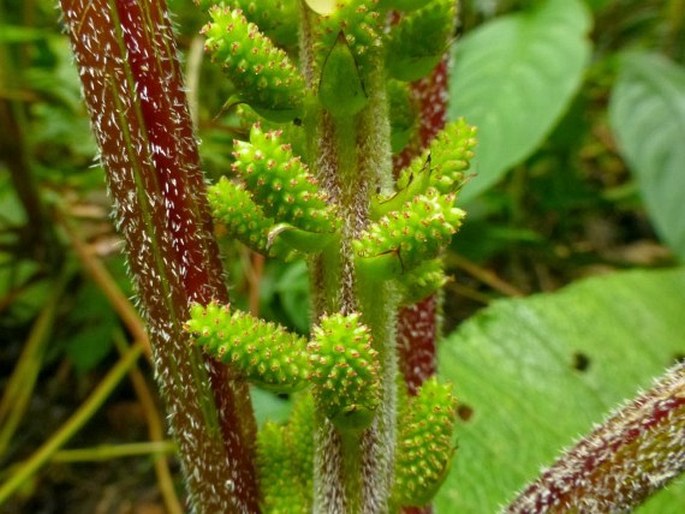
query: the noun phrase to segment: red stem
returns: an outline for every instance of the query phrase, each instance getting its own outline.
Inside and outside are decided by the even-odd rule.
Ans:
[[[207,302],[214,298],[226,302],[228,298],[204,194],[205,188],[186,100],[170,21],[164,0],[60,0],[85,91],[86,101],[105,167],[118,227],[126,241],[130,266],[147,319],[153,347],[157,377],[168,410],[171,427],[178,441],[190,493],[199,512],[258,512],[258,494],[252,458],[255,426],[246,384],[232,378],[226,368],[207,361],[190,345],[182,328],[190,301]]]

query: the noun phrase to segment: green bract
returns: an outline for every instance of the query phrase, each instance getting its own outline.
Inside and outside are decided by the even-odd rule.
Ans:
[[[368,100],[359,72],[358,67],[344,35],[341,30],[335,44],[324,61],[319,84],[319,98],[322,106],[335,116],[340,117],[346,116],[350,117],[356,114],[367,104]]]
[[[213,21],[203,28],[203,32],[207,38],[206,48],[212,55],[212,59],[219,62],[239,90],[239,97],[246,102],[261,115],[274,121],[290,121],[301,116],[305,86],[303,78],[286,54],[261,33],[256,25],[247,21],[241,10],[216,6],[209,11]]]

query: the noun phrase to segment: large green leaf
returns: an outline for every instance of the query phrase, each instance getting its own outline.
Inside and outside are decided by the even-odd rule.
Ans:
[[[478,175],[462,191],[462,200],[469,200],[496,182],[507,170],[527,157],[543,140],[552,129],[569,104],[581,82],[584,68],[590,54],[590,44],[586,36],[591,23],[585,5],[577,0],[546,0],[528,12],[503,17],[488,23],[465,37],[455,45],[454,64],[451,74],[449,118],[463,117],[479,128],[479,145],[476,153],[475,168]]]
[[[622,60],[622,69],[612,95],[610,106],[610,117],[613,130],[616,134],[621,152],[636,175],[646,207],[660,235],[673,249],[681,259],[685,259],[685,158],[685,69],[670,62],[660,55],[636,53],[626,55]]]
[[[623,399],[635,396],[639,388],[645,388],[677,358],[685,355],[685,268],[667,271],[632,271],[586,280],[553,294],[544,294],[524,299],[498,301],[470,320],[442,344],[439,357],[442,376],[452,380],[462,405],[458,431],[459,445],[452,470],[436,501],[440,513],[493,513],[538,474],[541,466],[551,464],[562,448],[570,446],[580,434],[586,433]],[[656,495],[641,511],[661,514],[680,513],[685,502],[685,481]],[[471,408],[472,416],[465,415]]]

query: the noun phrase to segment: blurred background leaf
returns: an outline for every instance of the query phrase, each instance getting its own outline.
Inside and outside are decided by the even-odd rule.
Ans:
[[[621,60],[621,70],[612,94],[610,109],[611,126],[617,137],[620,150],[625,157],[635,175],[648,212],[660,235],[682,261],[685,257],[685,68],[670,61],[662,55],[651,53],[627,53]]]
[[[547,0],[533,4],[527,11],[494,19],[468,34],[454,45],[453,60],[454,64],[451,72],[449,114],[452,119],[463,116],[472,124],[478,127],[478,144],[475,163],[476,177],[466,186],[461,194],[462,201],[467,202],[497,182],[506,171],[526,158],[543,140],[566,109],[580,85],[591,47],[587,34],[591,22],[583,4],[577,0]]]

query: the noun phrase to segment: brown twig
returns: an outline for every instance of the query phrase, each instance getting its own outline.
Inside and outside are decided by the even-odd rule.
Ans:
[[[506,296],[513,297],[521,297],[526,296],[524,292],[500,278],[495,272],[479,266],[468,259],[456,253],[451,252],[447,260],[449,265],[462,269],[481,282]]]

